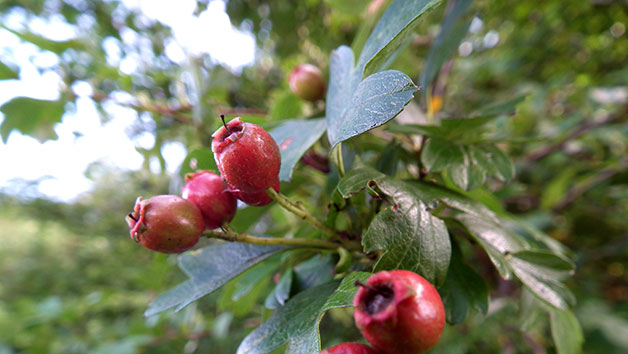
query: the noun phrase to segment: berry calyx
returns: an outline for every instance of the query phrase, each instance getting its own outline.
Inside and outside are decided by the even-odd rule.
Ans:
[[[206,229],[214,229],[219,227],[225,222],[231,221],[235,215],[237,207],[237,201],[233,194],[228,190],[227,185],[220,176],[210,171],[201,171],[184,176],[186,183],[182,190],[182,197],[194,203],[200,210],[204,220]]]
[[[445,321],[444,307],[440,296],[434,287],[426,280],[418,274],[404,270],[378,272],[369,278],[366,284],[358,283],[361,287],[355,295],[353,303],[355,308],[354,317],[356,324],[368,342],[377,350],[383,354],[417,354],[426,352],[438,343],[444,329]]]
[[[238,190],[231,190],[232,194],[238,199],[247,204],[253,206],[263,206],[268,204],[273,201],[271,197],[267,194],[266,189],[258,192],[249,192]],[[278,177],[275,183],[272,188],[277,192],[279,192],[280,186],[280,182]]]
[[[222,176],[227,182],[232,191],[243,193],[258,193],[275,186],[280,169],[281,157],[276,141],[262,128],[252,123],[244,123],[237,117],[224,126],[220,128],[213,134],[212,149],[216,163]]]
[[[326,84],[321,71],[318,67],[310,64],[300,64],[291,71],[289,75],[289,85],[292,92],[297,96],[302,99],[310,101],[316,101],[324,98],[326,88]]]
[[[377,352],[373,349],[367,345],[363,344],[350,342],[351,343],[342,343],[331,348],[322,351],[318,354],[377,354]]]
[[[146,248],[152,250],[164,253],[179,253],[188,250],[197,243],[205,227],[201,211],[191,202],[176,195],[159,195],[143,201],[141,196],[137,198],[133,211],[127,215],[126,220],[129,227],[131,238]]]

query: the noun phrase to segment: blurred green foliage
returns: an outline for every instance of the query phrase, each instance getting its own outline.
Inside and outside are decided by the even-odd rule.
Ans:
[[[570,247],[576,255],[577,273],[567,283],[579,299],[575,311],[584,329],[586,353],[626,353],[628,346],[628,132],[626,99],[613,99],[613,89],[626,93],[628,44],[628,6],[623,1],[533,1],[503,2],[476,0],[470,10],[476,18],[447,74],[436,77],[446,88],[431,94],[442,94],[442,110],[435,117],[462,117],[485,106],[527,94],[515,117],[496,119],[496,139],[515,161],[516,178],[507,185],[496,181],[467,193],[491,206],[514,213]],[[177,192],[181,177],[150,173],[147,162],[145,170],[134,173],[110,170],[105,166],[95,166],[87,173],[96,183],[94,191],[71,204],[60,204],[40,197],[27,190],[4,190],[0,198],[0,275],[0,353],[154,353],[191,352],[233,353],[244,336],[270,314],[262,304],[272,285],[270,279],[255,288],[245,302],[233,302],[234,284],[178,312],[147,318],[141,317],[149,300],[184,279],[175,266],[175,258],[146,252],[128,240],[123,218],[137,196]],[[254,65],[234,74],[206,57],[191,58],[183,68],[166,57],[163,45],[173,38],[169,27],[147,19],[118,1],[72,1],[33,0],[0,2],[0,20],[19,12],[27,20],[60,16],[69,24],[86,26],[78,39],[58,43],[23,29],[10,28],[23,40],[58,55],[59,63],[54,69],[66,84],[61,100],[72,111],[77,99],[70,87],[84,80],[93,88],[92,100],[98,105],[104,121],[110,118],[101,105],[115,101],[115,92],[129,92],[135,101],[129,106],[155,122],[155,148],[140,151],[147,159],[160,156],[163,143],[181,141],[190,151],[207,146],[219,112],[240,112],[244,118],[270,127],[281,119],[321,115],[321,106],[296,101],[287,88],[287,73],[298,63],[311,62],[326,70],[330,52],[343,43],[360,49],[360,38],[375,24],[363,1],[293,1],[230,0],[226,7],[234,25],[254,31],[259,54]],[[475,315],[447,330],[435,353],[528,352],[554,348],[547,326],[532,326],[545,318],[508,300],[519,288],[497,276],[483,254],[467,254],[494,290],[488,316]],[[446,6],[439,7],[423,19],[407,45],[391,66],[418,81],[430,45],[438,33]],[[312,229],[274,207],[241,210],[233,226],[240,230],[254,230],[273,235],[309,235]],[[283,191],[298,197],[311,210],[317,210],[325,190],[311,185],[325,185],[325,175],[301,165]],[[360,340],[348,309],[337,309],[327,314],[320,329],[324,347],[348,340]],[[136,72],[126,75],[108,61],[102,43],[110,40],[120,47],[122,56],[149,53]],[[382,140],[359,137],[361,150],[401,155]],[[150,44],[143,49],[121,41],[121,31],[131,31]],[[45,126],[41,139],[50,138],[51,122],[61,119],[33,111]],[[5,139],[13,128],[32,134],[31,127],[8,126],[6,116],[1,130]],[[381,160],[372,162],[390,174],[397,168]],[[13,65],[0,63],[0,69],[12,78]],[[416,104],[427,112],[429,102],[417,97]],[[207,1],[198,1],[198,13],[207,6]],[[324,151],[329,147],[321,142],[313,150]],[[606,122],[589,128],[590,122]]]

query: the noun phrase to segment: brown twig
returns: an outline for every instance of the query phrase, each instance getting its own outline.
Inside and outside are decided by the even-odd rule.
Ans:
[[[588,121],[583,123],[571,132],[554,143],[539,149],[527,155],[525,158],[528,162],[535,162],[557,151],[562,149],[567,142],[576,138],[595,128],[605,125],[621,121],[625,118],[628,111],[628,105],[619,113],[613,114],[596,121]]]
[[[562,200],[553,207],[553,211],[559,212],[565,209],[569,206],[579,197],[587,191],[609,179],[619,173],[628,170],[628,156],[619,162],[599,171],[599,173],[585,180],[571,188]]]

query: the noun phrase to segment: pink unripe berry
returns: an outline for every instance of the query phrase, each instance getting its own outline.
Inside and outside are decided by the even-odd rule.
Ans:
[[[321,71],[318,67],[310,64],[300,64],[291,71],[289,77],[289,85],[292,92],[297,96],[302,99],[310,101],[316,101],[324,98],[326,88],[326,84]]]
[[[220,176],[210,171],[201,171],[196,173],[185,175],[186,183],[182,190],[182,197],[194,203],[201,211],[207,229],[214,229],[219,227],[225,222],[231,221],[235,215],[237,207],[237,201],[233,194],[228,190],[227,185]]]
[[[143,201],[141,196],[137,198],[133,211],[127,215],[126,220],[130,228],[131,238],[146,248],[152,250],[164,253],[178,253],[186,251],[196,244],[205,227],[201,211],[191,202],[176,195],[159,195]]]

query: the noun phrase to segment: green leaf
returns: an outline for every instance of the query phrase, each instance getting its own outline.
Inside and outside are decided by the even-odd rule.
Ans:
[[[445,134],[440,126],[432,125],[405,124],[391,123],[387,128],[388,131],[392,133],[397,133],[409,135],[423,135],[435,137],[446,138]]]
[[[488,309],[489,294],[487,286],[483,278],[463,262],[462,254],[454,242],[450,264],[445,282],[440,290],[446,312],[447,321],[452,324],[455,324],[463,322],[471,308],[486,314]]]
[[[490,105],[473,113],[472,116],[485,116],[514,115],[516,112],[516,108],[520,103],[524,101],[527,96],[525,95],[521,95],[505,102],[500,102],[493,105]]]
[[[443,133],[449,140],[456,141],[471,133],[475,133],[482,134],[486,129],[485,125],[495,120],[497,116],[482,116],[484,117],[461,118],[455,118],[442,119],[440,122],[440,126]],[[470,137],[472,140],[478,137]]]
[[[284,91],[280,92],[278,96],[274,101],[271,109],[269,115],[275,120],[282,120],[301,116],[302,112],[302,100],[286,88]]]
[[[1,62],[0,63],[0,80],[14,79],[18,79],[18,74],[17,70]]]
[[[465,227],[487,253],[502,277],[509,279],[511,275],[511,270],[505,256],[525,249],[527,245],[524,239],[517,235],[501,227],[500,223],[492,218],[478,213],[472,214],[463,213],[455,216],[455,219],[465,226]]]
[[[301,263],[294,267],[294,270],[298,286],[298,291],[325,283],[333,279],[333,270],[335,263],[334,257],[330,254],[322,255],[317,253],[317,255]]]
[[[260,281],[270,278],[280,265],[280,259],[277,257],[271,257],[267,260],[252,268],[239,277],[239,279],[234,286],[234,291],[232,294],[232,301],[237,301],[248,294]]]
[[[556,308],[566,310],[575,303],[575,299],[573,295],[565,285],[559,282],[564,278],[572,274],[574,266],[570,261],[549,251],[537,251],[525,250],[513,254],[508,257],[508,261],[513,272],[532,293],[545,302]]]
[[[354,56],[351,48],[345,46],[341,46],[331,53],[330,60],[330,76],[326,99],[326,120],[329,131],[333,131],[338,130],[339,121],[343,111],[352,97],[359,82],[359,79],[355,81],[352,77],[354,66]],[[331,138],[329,137],[331,143]]]
[[[288,269],[283,273],[275,287],[268,295],[265,301],[264,306],[269,309],[276,309],[284,305],[286,301],[290,296],[291,291],[293,282],[293,273],[292,269]]]
[[[420,194],[421,198],[425,203],[432,204],[438,201],[445,203],[448,206],[475,217],[485,219],[495,224],[499,225],[501,222],[497,215],[490,210],[484,205],[470,198],[448,188],[431,183],[418,181],[413,183],[416,187],[416,191]]]
[[[571,311],[552,309],[550,312],[550,322],[552,335],[558,354],[579,354],[582,350],[582,346],[584,342],[584,338],[583,333],[577,318]]]
[[[183,178],[186,174],[195,172],[201,170],[206,170],[213,171],[217,173],[218,169],[215,162],[213,153],[210,148],[197,148],[188,153],[181,165],[179,169],[179,175]]]
[[[488,162],[483,154],[471,146],[461,146],[464,158],[464,163],[449,167],[448,172],[453,182],[459,187],[465,190],[469,190],[474,189],[480,186],[485,182],[487,175],[485,166]]]
[[[348,172],[339,182],[337,188],[342,197],[346,199],[350,198],[352,194],[358,193],[368,187],[369,183],[373,181],[379,181],[387,176],[386,175],[370,167],[358,167]]]
[[[447,170],[453,182],[462,189],[469,190],[476,188],[484,184],[488,175],[495,176],[499,179],[505,181],[511,179],[514,174],[514,167],[511,160],[498,148],[493,145],[484,145],[480,146],[472,145],[459,145],[437,137],[431,137],[427,142],[422,151],[421,155],[421,159],[425,167],[431,172],[436,172]],[[447,135],[443,130],[440,134]]]
[[[442,285],[445,280],[450,259],[451,251],[451,246],[448,232],[443,221],[431,214],[426,204],[421,199],[421,193],[416,191],[416,186],[406,182],[390,179],[384,179],[378,186],[380,190],[391,198],[394,205],[378,213],[373,220],[362,239],[362,243],[368,253],[377,250],[385,251],[375,266],[375,270],[406,269],[419,273],[429,281],[437,286]]]
[[[21,39],[25,41],[29,42],[35,45],[41,49],[50,51],[56,54],[60,54],[69,49],[84,50],[88,47],[84,41],[78,39],[74,39],[62,41],[55,41],[44,37],[34,33],[28,31],[20,32],[10,29],[0,24],[0,27],[12,33],[17,36]]]
[[[264,354],[269,353],[288,342],[286,353],[303,354],[315,354],[320,352],[320,339],[318,331],[318,326],[323,315],[328,309],[351,306],[352,300],[357,290],[354,284],[356,280],[366,281],[370,274],[357,272],[346,276],[339,285],[338,281],[329,282],[306,290],[296,295],[280,308],[265,322],[248,335],[239,346],[236,354]]]
[[[269,132],[279,146],[281,154],[281,169],[279,175],[280,180],[285,181],[290,181],[292,176],[293,169],[303,155],[314,143],[320,139],[326,128],[325,118],[317,118],[319,119],[301,120],[292,120],[286,121],[271,131]]]
[[[386,123],[400,113],[405,105],[412,100],[416,87],[408,76],[398,71],[390,70],[371,75],[359,83],[355,92],[349,101],[342,102],[343,108],[341,112],[334,111],[332,115],[329,108],[327,117],[328,129],[328,137],[332,147],[343,141]]]
[[[453,5],[443,20],[441,29],[429,51],[419,81],[423,87],[429,86],[444,63],[455,54],[457,49],[467,33],[471,23],[471,19],[461,23],[461,18],[466,14],[473,0],[461,0],[453,2]]]
[[[492,167],[490,174],[494,176],[503,181],[507,181],[513,178],[515,174],[514,166],[511,159],[500,149],[494,145],[485,145],[477,147],[484,152],[491,163],[490,166]]]
[[[436,172],[451,168],[465,164],[465,154],[461,147],[439,138],[431,137],[422,149],[421,159],[426,169],[431,172]]]
[[[65,110],[64,108],[65,102],[62,100],[55,101],[43,100],[25,97],[17,97],[0,106],[0,110],[4,115],[4,119],[0,126],[0,134],[5,143],[11,131],[15,129],[26,135],[29,135],[37,139],[41,142],[58,138],[53,128],[55,123],[61,122],[62,116]]]
[[[180,284],[173,289],[161,295],[150,303],[144,315],[150,316],[172,308],[178,311],[194,301],[216,290],[229,281],[249,268],[276,253],[283,251],[286,247],[253,245],[237,243],[223,243],[198,250],[185,253],[178,258],[179,266],[190,279]]]
[[[440,3],[440,0],[395,0],[386,10],[371,34],[363,48],[358,62],[357,69],[360,75],[366,77],[380,70],[388,58],[398,47],[402,45],[407,37],[417,27],[419,18],[426,12]]]

